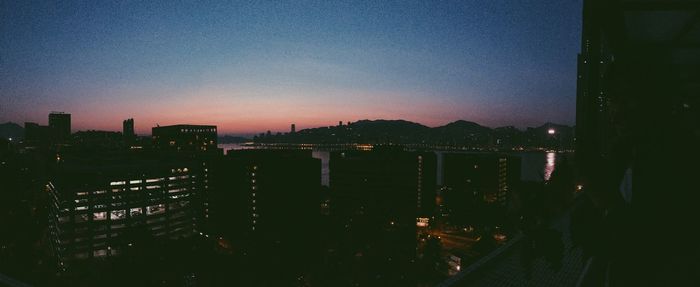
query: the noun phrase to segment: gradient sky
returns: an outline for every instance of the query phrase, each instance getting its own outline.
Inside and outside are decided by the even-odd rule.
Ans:
[[[459,119],[475,121],[488,126],[514,125],[520,127],[539,125],[548,121],[573,125],[575,114],[576,58],[580,45],[581,0],[541,1],[458,1],[338,1],[231,1],[237,4],[195,1],[52,1],[0,1],[0,121],[47,123],[47,115],[51,110],[72,113],[73,131],[88,129],[120,130],[122,120],[133,116],[138,134],[150,134],[151,126],[183,123],[219,125],[219,133],[256,133],[268,130],[287,131],[290,123],[296,123],[297,129],[328,125],[361,119],[405,119],[436,127]]]

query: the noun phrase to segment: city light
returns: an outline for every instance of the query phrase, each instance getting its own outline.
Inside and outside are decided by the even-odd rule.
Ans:
[[[555,129],[551,128],[549,129],[548,130],[548,134],[552,135],[555,134],[556,130],[555,132]]]

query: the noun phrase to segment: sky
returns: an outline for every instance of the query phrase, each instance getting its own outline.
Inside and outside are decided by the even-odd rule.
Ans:
[[[47,123],[49,111],[72,113],[73,131],[90,129],[121,130],[122,119],[134,118],[137,134],[149,134],[152,126],[184,123],[217,125],[220,134],[248,134],[266,131],[288,131],[292,122],[300,129],[365,119],[404,119],[436,127],[462,118],[492,127],[508,125],[519,127],[538,126],[546,122],[575,124],[576,56],[580,49],[581,0],[543,1],[480,0],[444,1],[327,1],[0,1],[0,121]]]

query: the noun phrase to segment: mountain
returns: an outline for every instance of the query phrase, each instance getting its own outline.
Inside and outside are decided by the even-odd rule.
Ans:
[[[573,128],[563,125],[547,123],[539,127],[529,128],[523,131],[511,126],[490,128],[471,121],[459,120],[442,126],[431,128],[418,123],[402,120],[362,120],[344,125],[331,126],[306,129],[293,133],[262,133],[252,139],[258,143],[364,143],[375,144],[379,143],[408,144],[430,144],[475,147],[511,148],[524,146],[531,147],[547,147],[551,146],[569,148],[573,142]],[[556,134],[549,134],[549,129],[554,129]]]
[[[483,145],[488,143],[492,134],[492,130],[489,128],[470,121],[459,120],[443,126],[437,127],[432,129],[432,140],[438,143],[443,144],[475,145]]]
[[[24,128],[17,124],[12,122],[8,122],[6,123],[0,124],[0,138],[8,139],[12,138],[13,140],[16,139],[20,139],[24,137]]]

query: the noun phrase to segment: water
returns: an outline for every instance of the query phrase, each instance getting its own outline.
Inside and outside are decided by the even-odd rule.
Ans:
[[[553,152],[525,152],[514,154],[521,158],[521,180],[528,181],[539,181],[539,182],[550,179],[552,173],[560,162],[564,157],[564,154],[560,154]]]

